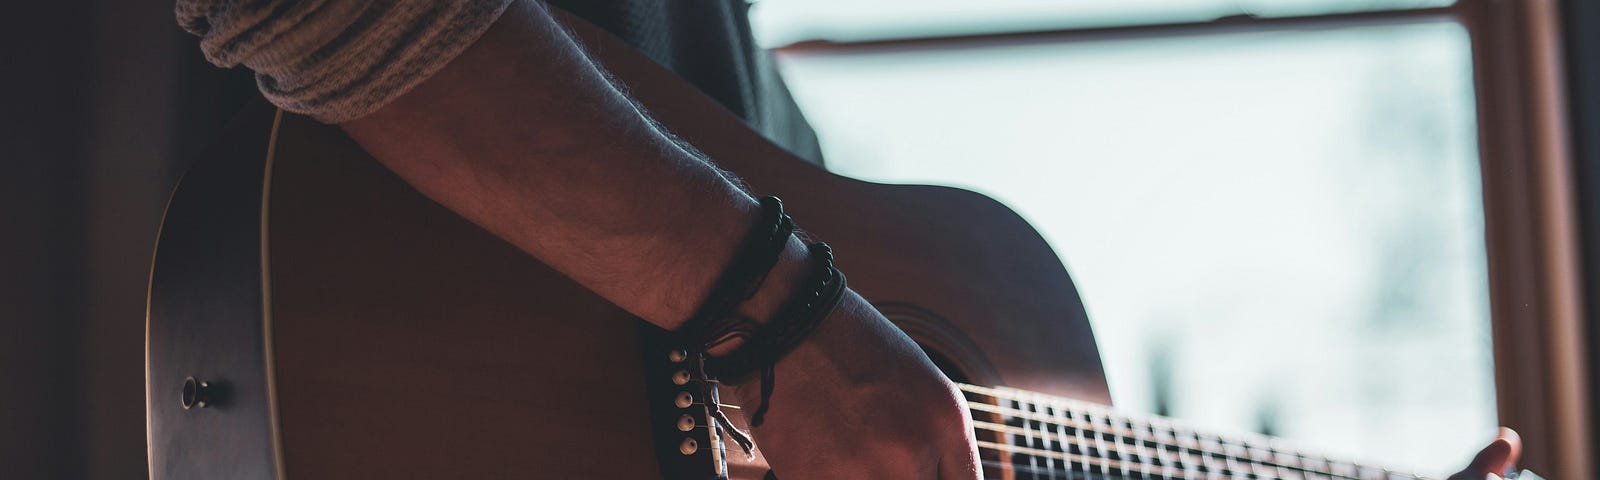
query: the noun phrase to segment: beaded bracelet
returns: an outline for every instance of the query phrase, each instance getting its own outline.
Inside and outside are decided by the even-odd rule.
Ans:
[[[828,315],[842,302],[847,286],[846,277],[834,266],[832,250],[826,243],[817,242],[809,246],[812,269],[808,283],[812,288],[796,291],[775,318],[757,328],[736,351],[720,357],[707,359],[705,370],[710,376],[731,384],[742,383],[753,373],[760,371],[761,392],[759,405],[750,418],[751,427],[760,426],[769,407],[775,379],[774,371],[776,363],[807,338]]]

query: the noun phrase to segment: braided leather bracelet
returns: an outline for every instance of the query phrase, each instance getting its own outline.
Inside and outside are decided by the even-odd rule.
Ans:
[[[749,319],[736,315],[738,307],[757,292],[785,249],[794,230],[793,220],[784,213],[782,203],[777,197],[765,196],[760,198],[762,217],[751,229],[727,267],[718,278],[707,298],[688,321],[676,333],[678,340],[694,358],[697,374],[701,379],[708,380],[715,377],[707,374],[707,350],[736,339],[748,338],[754,334],[755,324]],[[739,430],[724,413],[717,402],[707,402],[707,412],[746,453],[747,457],[754,458],[754,444],[748,433]],[[711,381],[701,381],[703,398],[716,398]]]
[[[758,327],[752,320],[737,315],[737,307],[755,295],[780,257],[795,229],[793,221],[783,210],[781,200],[768,196],[761,198],[763,217],[751,230],[728,267],[719,277],[706,301],[677,333],[682,344],[689,347],[701,378],[742,382],[759,370],[761,385],[760,404],[750,419],[750,427],[762,425],[773,391],[775,364],[805,339],[840,303],[846,290],[846,278],[834,267],[832,249],[824,243],[815,243],[808,246],[812,266],[806,284],[812,288],[796,290],[771,321]],[[710,403],[707,411],[746,452],[747,456],[753,456],[753,443],[748,434],[736,428],[716,403]],[[705,351],[735,339],[744,339],[745,343],[724,357],[710,358]],[[710,381],[700,382],[707,398],[713,398]]]
[[[776,196],[760,197],[764,215],[746,237],[727,268],[719,277],[710,294],[697,311],[678,331],[686,344],[698,350],[703,351],[736,338],[748,337],[753,327],[752,323],[735,315],[737,308],[757,292],[783,252],[794,229],[793,221],[783,210],[782,202]]]
[[[832,250],[827,244],[819,242],[810,245],[809,250],[812,267],[808,281],[809,289],[797,290],[772,321],[758,327],[737,350],[724,356],[707,359],[706,370],[709,375],[729,383],[741,383],[759,369],[761,386],[760,404],[749,420],[751,426],[760,426],[768,409],[773,388],[775,364],[807,338],[817,327],[841,302],[847,287],[845,276],[834,266]]]

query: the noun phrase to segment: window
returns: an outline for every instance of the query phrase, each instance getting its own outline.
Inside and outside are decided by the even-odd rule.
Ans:
[[[992,0],[980,2],[965,0],[882,0],[866,2],[851,0],[758,0],[752,13],[752,22],[758,41],[767,47],[780,47],[806,41],[854,42],[895,38],[923,38],[1045,30],[1081,29],[1210,21],[1216,19],[1251,17],[1261,18],[1354,13],[1399,9],[1423,10],[1450,5],[1454,0]]]
[[[1221,15],[1302,15],[1396,8],[1436,8],[1447,2],[1365,1],[1234,2],[1206,1],[1078,2],[1004,1],[975,14],[976,2],[899,2],[860,8],[806,0],[762,0],[753,14],[760,38],[778,48],[779,67],[822,140],[831,170],[876,182],[948,184],[985,193],[1014,207],[1047,237],[1075,277],[1100,343],[1114,398],[1124,410],[1166,413],[1223,430],[1266,431],[1312,449],[1438,474],[1461,467],[1497,424],[1490,336],[1489,283],[1470,37],[1458,20],[1428,13],[1327,27],[1135,29],[1074,33],[1070,30],[1140,23],[1151,10],[1171,13],[1152,22],[1201,20]],[[1053,22],[1062,33],[987,36],[979,33],[1039,30]],[[1101,13],[1080,23],[1062,20],[1092,9]],[[818,46],[815,39],[845,42]]]

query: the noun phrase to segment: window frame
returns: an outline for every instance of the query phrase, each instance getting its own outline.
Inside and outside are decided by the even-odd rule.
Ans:
[[[1501,424],[1517,429],[1526,444],[1521,463],[1552,478],[1594,478],[1596,470],[1590,415],[1594,406],[1589,395],[1583,275],[1572,140],[1568,122],[1560,11],[1555,0],[1460,0],[1452,6],[1288,17],[1235,16],[1209,21],[846,42],[803,41],[773,49],[778,52],[846,51],[890,47],[927,49],[1111,39],[1150,38],[1262,31],[1406,24],[1446,19],[1460,23],[1468,34],[1473,66],[1482,188],[1497,410]]]

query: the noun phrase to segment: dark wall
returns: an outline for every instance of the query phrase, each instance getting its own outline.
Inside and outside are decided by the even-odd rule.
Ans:
[[[1596,375],[1590,381],[1590,405],[1600,405],[1596,400],[1600,398],[1600,3],[1589,0],[1564,0],[1562,4],[1570,102],[1570,111],[1581,223],[1582,247],[1588,332],[1589,371]],[[1591,412],[1591,432],[1600,432],[1600,411]],[[1598,444],[1592,458],[1600,458],[1600,444]]]
[[[0,227],[0,317],[0,467],[4,475],[19,478],[52,478],[75,472],[70,454],[80,422],[70,413],[79,408],[82,392],[78,382],[77,344],[73,340],[79,331],[77,301],[65,293],[77,289],[82,281],[83,264],[72,255],[81,250],[83,205],[76,189],[85,172],[77,159],[84,155],[74,132],[81,130],[82,118],[74,114],[84,102],[79,94],[86,82],[83,65],[55,61],[58,56],[84,56],[88,43],[76,34],[84,31],[71,20],[83,16],[88,9],[62,1],[25,14],[31,20],[0,28],[0,44],[5,45],[5,112],[0,121]],[[35,66],[53,67],[38,71]]]
[[[0,478],[140,478],[146,475],[142,341],[145,282],[162,206],[185,162],[253,91],[247,75],[205,65],[192,39],[175,26],[170,1],[100,2],[18,2],[9,6],[0,33],[0,86],[4,94],[0,131]]]

